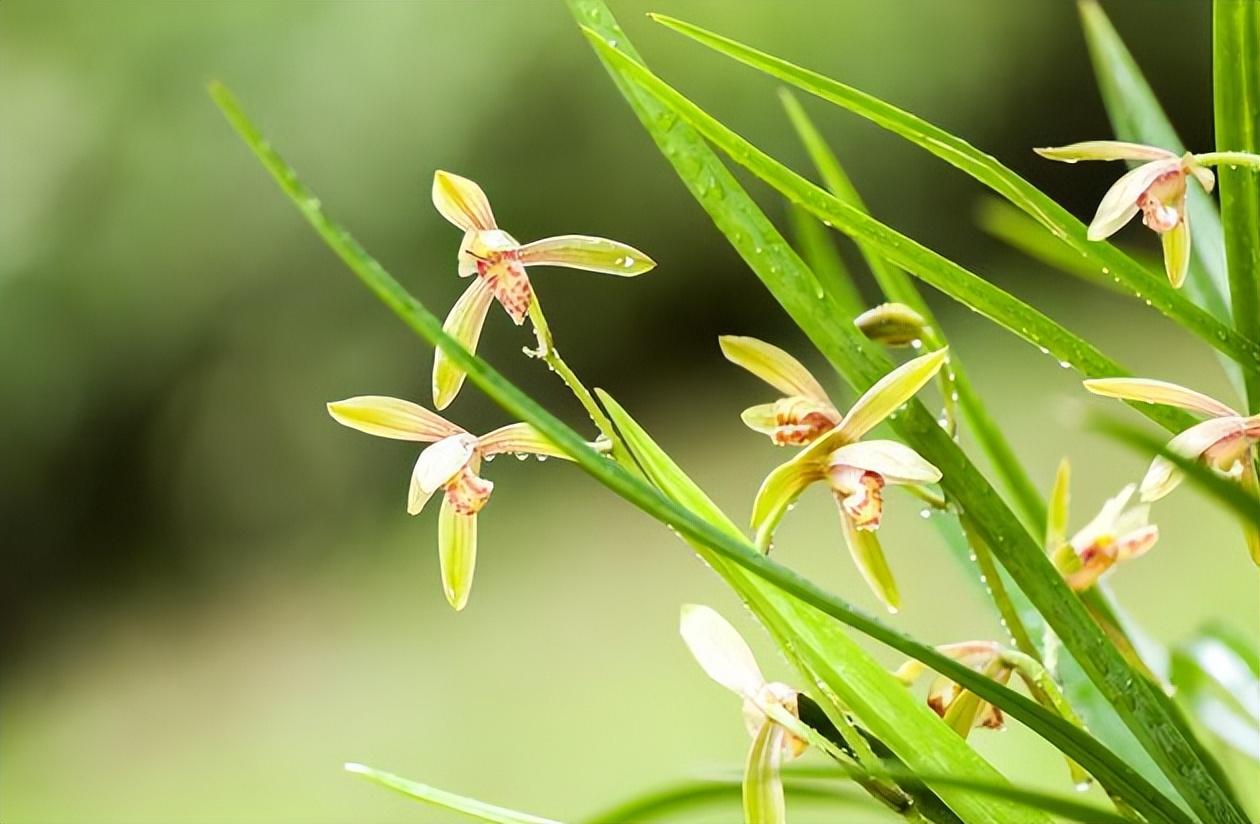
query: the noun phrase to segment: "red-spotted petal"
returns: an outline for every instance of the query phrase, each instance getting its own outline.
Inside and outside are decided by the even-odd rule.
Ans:
[[[444,501],[439,516],[439,556],[443,589],[446,599],[455,610],[462,610],[467,604],[474,576],[477,547],[477,514],[462,514],[448,501]]]

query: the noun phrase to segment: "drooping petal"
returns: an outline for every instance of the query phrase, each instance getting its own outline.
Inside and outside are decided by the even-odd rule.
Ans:
[[[808,485],[825,477],[825,466],[809,454],[807,450],[800,453],[792,459],[777,467],[765,478],[754,501],[751,525],[755,532],[757,545],[762,551],[769,552],[774,529],[788,509]]]
[[[525,266],[542,265],[566,267],[620,276],[635,276],[651,270],[657,265],[651,258],[629,245],[603,238],[579,235],[565,235],[538,240],[527,244],[520,248],[521,261]]]
[[[1174,227],[1160,234],[1166,273],[1173,288],[1180,288],[1187,274],[1190,260],[1191,240],[1188,211],[1183,211],[1180,219]]]
[[[850,517],[841,509],[841,518],[845,541],[856,565],[871,590],[890,612],[896,612],[900,605],[899,591],[875,531],[858,529]]]
[[[835,432],[826,436],[823,440],[840,439],[833,445],[856,441],[895,411],[936,375],[948,357],[948,346],[906,362],[883,377],[857,399]]]
[[[443,327],[447,334],[459,341],[469,352],[475,352],[488,310],[494,298],[488,283],[483,278],[476,278],[465,291],[450,310]],[[435,406],[440,410],[445,409],[456,397],[466,378],[466,373],[449,359],[439,347],[435,352],[432,380],[432,387]]]
[[[1045,550],[1052,553],[1065,543],[1069,514],[1070,490],[1070,465],[1068,459],[1064,456],[1058,467],[1048,506]]]
[[[467,232],[472,231],[496,229],[496,224],[489,202],[480,186],[471,180],[455,174],[439,170],[435,172],[432,189],[432,197],[435,207],[448,221]]]
[[[702,605],[688,604],[683,606],[680,615],[680,634],[695,659],[710,678],[735,693],[749,700],[755,699],[765,682],[751,650],[735,628],[711,608]]]
[[[1169,450],[1188,459],[1195,460],[1210,448],[1226,438],[1241,437],[1246,428],[1245,419],[1235,416],[1225,416],[1209,419],[1193,426],[1174,437],[1166,446]],[[1142,501],[1155,501],[1171,492],[1183,480],[1183,472],[1173,463],[1161,455],[1154,459],[1140,487]]]
[[[831,453],[830,466],[843,465],[877,473],[889,484],[911,484],[934,483],[941,479],[941,472],[911,448],[900,443],[887,440],[867,440],[845,445]]]
[[[1101,240],[1115,233],[1138,213],[1138,198],[1162,175],[1179,167],[1179,159],[1154,161],[1135,168],[1121,177],[1105,194],[1088,229],[1087,236],[1090,240]]]
[[[477,546],[477,514],[466,515],[460,513],[445,499],[439,514],[439,556],[444,594],[454,610],[462,610],[467,604],[474,576]]]
[[[1116,560],[1120,562],[1130,560],[1141,556],[1150,551],[1157,542],[1159,537],[1159,530],[1157,525],[1149,525],[1122,534],[1117,538],[1116,547]]]
[[[414,403],[386,396],[359,396],[327,404],[330,415],[338,422],[348,427],[379,437],[420,442],[432,442],[464,431],[437,414]]]
[[[477,439],[466,432],[439,440],[421,452],[413,470],[408,501],[408,512],[413,515],[420,512],[428,498],[438,489],[445,485],[461,472],[473,457]]]
[[[745,369],[788,396],[801,395],[830,405],[830,400],[819,383],[802,363],[781,348],[752,337],[727,335],[719,337],[720,349],[729,361]]]
[[[786,824],[786,809],[781,775],[784,741],[787,730],[768,719],[760,728],[752,743],[747,758],[743,783],[743,800],[745,824]]]
[[[965,739],[973,728],[985,722],[990,724],[994,723],[991,715],[986,718],[984,711],[988,704],[970,691],[961,691],[949,704],[942,718],[949,727]]]
[[[1048,159],[1071,163],[1086,160],[1136,160],[1149,161],[1176,158],[1176,154],[1168,150],[1142,144],[1120,141],[1099,140],[1080,142],[1060,147],[1034,148],[1037,154]]]
[[[547,457],[554,457],[571,460],[570,456],[554,444],[530,424],[522,422],[506,425],[484,435],[479,439],[478,446],[480,453],[484,456],[490,456],[502,453],[509,453],[521,455],[528,454]]]
[[[1206,192],[1211,193],[1215,184],[1215,177],[1213,172],[1208,168],[1193,162],[1185,162],[1183,159],[1183,165],[1188,172],[1192,174]]]
[[[1150,379],[1122,378],[1089,379],[1082,382],[1084,387],[1092,393],[1106,397],[1174,406],[1213,416],[1238,416],[1237,412],[1222,402],[1203,394],[1169,382]]]

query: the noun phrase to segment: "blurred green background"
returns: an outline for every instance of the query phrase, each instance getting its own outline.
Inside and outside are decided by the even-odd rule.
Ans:
[[[3,682],[0,692],[0,816],[6,822],[403,822],[447,819],[340,772],[353,759],[502,804],[559,817],[578,816],[656,783],[738,765],[747,746],[736,701],[702,676],[676,635],[678,604],[701,600],[740,620],[773,673],[787,674],[731,598],[674,537],[566,465],[497,463],[488,471],[499,490],[483,516],[478,579],[469,608],[457,616],[443,602],[437,576],[435,508],[412,520],[402,506],[415,449],[342,430],[323,411],[326,400],[379,392],[426,401],[431,352],[368,295],[318,241],[231,132],[202,90],[207,78],[224,79],[337,217],[431,308],[443,313],[463,287],[453,272],[458,235],[429,205],[432,170],[453,169],[484,184],[502,225],[523,239],[568,232],[610,235],[649,251],[660,267],[628,283],[556,269],[533,278],[563,349],[588,382],[611,389],[735,516],[743,518],[761,476],[783,455],[741,427],[737,411],[770,393],[719,357],[716,334],[760,334],[821,364],[691,201],[616,93],[559,2],[11,2],[0,3],[0,384]],[[1118,168],[1045,164],[1028,148],[1108,135],[1072,4],[1050,0],[741,3],[695,0],[617,0],[611,5],[654,68],[754,140],[805,171],[770,82],[650,24],[642,12],[661,10],[793,58],[913,110],[991,151],[1086,217]],[[978,185],[893,136],[812,100],[808,104],[880,217],[1038,304],[1136,370],[1225,394],[1218,366],[1204,348],[1152,313],[1014,255],[974,228]],[[1073,457],[1077,527],[1145,462],[1087,428],[1095,412],[1124,413],[1081,392],[1074,374],[933,293],[948,332],[1039,483],[1048,487],[1060,456]],[[1161,545],[1111,580],[1148,632],[1172,643],[1214,618],[1256,638],[1257,577],[1229,520],[1189,489],[1157,507]],[[1201,3],[1106,3],[1191,147],[1211,145],[1209,11]],[[884,536],[908,606],[894,623],[935,643],[997,635],[993,618],[909,497],[893,492]],[[832,506],[821,491],[806,498],[782,531],[780,558],[871,610],[876,607],[844,555]],[[529,338],[492,309],[481,353],[575,424],[581,412],[549,373],[518,355]],[[1065,790],[1062,761],[1022,730],[976,735],[977,745],[1020,781]],[[505,421],[471,386],[449,412],[473,431]],[[772,216],[782,205],[756,186]]]

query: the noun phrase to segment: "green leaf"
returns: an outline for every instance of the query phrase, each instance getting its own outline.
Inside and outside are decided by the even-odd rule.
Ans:
[[[1244,337],[1172,288],[1165,278],[1155,275],[1109,243],[1088,241],[1083,224],[1060,205],[991,156],[980,151],[963,140],[907,112],[846,85],[688,23],[660,15],[653,15],[653,19],[719,52],[856,113],[928,150],[986,185],[1035,218],[1055,236],[1162,313],[1251,370],[1260,359],[1260,343]],[[917,275],[916,269],[886,252],[885,256]]]
[[[560,824],[554,820],[539,817],[488,804],[477,800],[461,796],[419,783],[357,763],[347,763],[344,768],[349,772],[360,775],[373,782],[404,795],[431,805],[451,810],[471,817],[496,824]]]
[[[841,307],[845,316],[856,317],[865,309],[865,304],[842,257],[833,242],[833,234],[827,231],[811,213],[797,205],[789,203],[789,220],[798,250],[816,276],[820,287],[828,291]]]
[[[1255,650],[1239,644],[1239,639],[1218,632],[1208,631],[1177,648],[1172,656],[1172,680],[1178,691],[1178,698],[1186,703],[1200,723],[1227,745],[1256,762],[1260,762],[1260,673],[1255,666]]]
[[[1250,0],[1215,0],[1213,8],[1213,71],[1216,147],[1218,151],[1260,152],[1260,5]],[[1217,172],[1224,238],[1234,321],[1239,332],[1254,339],[1260,336],[1260,176],[1254,168],[1233,168],[1226,164],[1218,167]],[[1260,378],[1247,372],[1248,404],[1251,412],[1260,411]]]
[[[897,427],[904,439],[943,471],[945,491],[976,517],[980,531],[1004,566],[1045,617],[1069,650],[1080,659],[1086,672],[1171,779],[1197,808],[1221,821],[1244,821],[1201,763],[1197,754],[1148,685],[1107,641],[1078,600],[1068,590],[1033,539],[938,424],[916,402],[897,418]],[[801,294],[800,285],[809,279],[798,272],[800,262],[770,227],[754,249],[747,249],[750,205],[731,209],[732,180],[718,182],[714,168],[698,157],[695,142],[686,138],[687,157],[677,157],[680,174],[723,231],[813,341],[855,386],[869,386],[874,380],[870,370],[887,370],[887,359],[853,338],[857,330],[824,320],[829,305],[811,293]],[[587,34],[611,70],[641,93],[653,96],[662,109],[642,116],[668,157],[679,155],[679,145],[668,139],[680,117],[762,175],[786,174],[809,191],[814,204],[823,202],[831,213],[862,224],[862,234],[885,241],[886,256],[895,259],[909,239],[885,235],[890,231],[786,170],[737,137],[605,40],[617,36]]]
[[[679,783],[637,794],[618,803],[614,806],[587,819],[588,824],[624,824],[628,822],[665,821],[684,811],[722,801],[737,801],[740,797],[742,782],[738,779],[699,779]],[[784,780],[784,788],[791,799],[809,799],[858,806],[862,800],[859,796],[827,786],[801,781]]]

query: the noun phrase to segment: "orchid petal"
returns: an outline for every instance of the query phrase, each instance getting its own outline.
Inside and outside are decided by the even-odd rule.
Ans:
[[[1099,395],[1124,400],[1154,403],[1178,407],[1213,416],[1238,416],[1237,412],[1225,404],[1206,395],[1172,383],[1150,379],[1122,378],[1087,379],[1082,383],[1089,392]]]
[[[857,442],[840,447],[831,454],[829,461],[832,466],[843,465],[878,473],[888,484],[908,484],[935,483],[941,479],[941,472],[911,448],[897,442],[886,440],[868,440]]]
[[[418,514],[431,495],[438,489],[450,482],[472,460],[477,440],[466,432],[445,438],[422,451],[413,469],[408,504],[408,514]]]
[[[1138,213],[1138,198],[1162,175],[1179,168],[1179,159],[1151,161],[1124,174],[1105,194],[1088,229],[1087,236],[1089,240],[1101,240],[1115,233]]]
[[[546,457],[554,457],[571,460],[571,456],[558,447],[529,423],[516,423],[501,427],[481,437],[478,442],[478,449],[483,456],[490,456],[501,453],[511,453],[519,455],[530,454]]]
[[[642,274],[654,268],[656,264],[651,258],[631,246],[604,238],[579,235],[565,235],[534,241],[520,248],[520,260],[525,266],[540,265],[566,267],[626,277]]]
[[[1081,142],[1059,147],[1034,148],[1035,153],[1045,158],[1070,163],[1075,163],[1082,160],[1135,160],[1150,161],[1177,158],[1176,154],[1168,150],[1142,144],[1121,141],[1099,140]]]
[[[1136,488],[1135,484],[1128,484],[1119,493],[1106,501],[1096,516],[1073,536],[1072,545],[1078,549],[1087,547],[1095,542],[1102,535],[1115,535],[1121,515],[1131,498]]]
[[[1234,415],[1209,419],[1193,426],[1174,437],[1167,445],[1168,450],[1191,460],[1195,460],[1216,443],[1233,435],[1240,435],[1245,429],[1245,419]],[[1172,462],[1160,454],[1154,459],[1140,486],[1142,501],[1155,501],[1167,495],[1183,480],[1183,472]]]
[[[875,531],[858,529],[854,522],[842,509],[841,516],[845,541],[851,555],[861,574],[871,590],[890,612],[894,613],[898,611],[900,604],[900,594]]]
[[[981,723],[981,718],[986,716],[985,711],[989,704],[970,691],[963,691],[950,702],[943,717],[944,723],[965,739],[972,729]]]
[[[1065,456],[1058,467],[1048,506],[1045,548],[1047,552],[1053,552],[1066,542],[1066,533],[1069,515],[1070,488],[1070,463]]]
[[[786,824],[786,809],[781,774],[781,768],[786,730],[768,719],[757,732],[747,756],[743,785],[744,824]]]
[[[773,403],[754,405],[746,409],[741,414],[741,419],[751,430],[771,436],[778,427],[777,405]]]
[[[467,515],[459,513],[448,500],[444,500],[440,510],[438,530],[439,536],[439,556],[444,594],[452,607],[458,611],[466,607],[474,576],[477,545],[477,516],[473,514]]]
[[[720,349],[729,361],[743,368],[788,396],[799,395],[830,404],[825,390],[802,363],[781,348],[752,337],[727,335],[719,337]]]
[[[386,396],[359,396],[327,404],[328,413],[342,425],[379,437],[420,442],[432,442],[464,431],[436,414],[414,403]]]
[[[948,357],[948,346],[911,360],[891,371],[858,398],[835,430],[819,441],[841,440],[837,445],[857,440],[884,420],[906,402],[936,375]]]
[[[702,605],[688,604],[683,606],[680,615],[680,634],[699,665],[712,680],[748,700],[754,700],[765,682],[751,650],[735,628],[713,609]]]
[[[1116,561],[1126,561],[1139,557],[1147,553],[1157,543],[1159,536],[1159,530],[1157,525],[1149,525],[1125,533],[1117,540],[1116,549]]]
[[[435,172],[432,189],[432,200],[438,211],[450,222],[466,232],[496,229],[496,223],[487,197],[478,184],[459,175],[439,170]]]
[[[446,319],[443,328],[446,333],[457,340],[470,353],[475,352],[488,310],[494,298],[492,291],[485,280],[477,278],[470,285],[453,306]],[[466,372],[451,361],[440,347],[435,352],[432,380],[432,387],[435,406],[440,410],[445,409],[456,397],[465,380]]]
[[[772,470],[763,482],[754,500],[751,524],[756,534],[756,545],[764,552],[768,552],[774,530],[788,509],[808,485],[825,477],[825,467],[810,454],[810,450],[804,450],[796,456]]]
[[[1171,230],[1161,233],[1161,240],[1166,273],[1172,286],[1179,289],[1186,278],[1190,261],[1191,239],[1189,224],[1189,212],[1183,210],[1179,221]]]
[[[1215,175],[1210,169],[1193,162],[1185,163],[1185,168],[1192,174],[1206,192],[1212,193],[1215,183]]]

